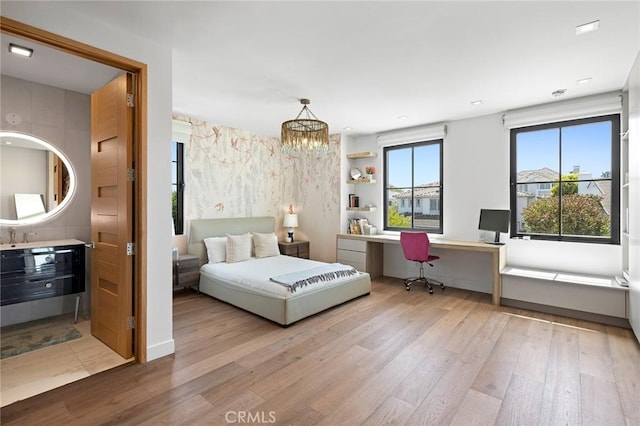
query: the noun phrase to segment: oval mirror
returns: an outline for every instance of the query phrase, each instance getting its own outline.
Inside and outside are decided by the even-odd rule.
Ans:
[[[76,176],[74,170],[69,161],[56,147],[41,139],[24,133],[5,131],[0,131],[0,224],[13,226],[31,224],[48,220],[60,213],[70,202],[75,192],[76,184]]]

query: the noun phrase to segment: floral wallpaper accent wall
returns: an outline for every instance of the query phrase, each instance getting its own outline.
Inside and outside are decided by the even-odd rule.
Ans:
[[[340,135],[331,135],[328,155],[305,153],[293,156],[282,153],[279,138],[256,135],[250,132],[181,116],[174,116],[174,119],[192,123],[192,134],[190,140],[185,146],[185,219],[210,218],[261,216],[274,216],[276,220],[276,232],[281,240],[287,235],[282,226],[282,221],[290,203],[299,216],[299,226],[295,231],[295,239],[309,239],[312,259],[335,262],[335,234],[339,232],[340,154]]]

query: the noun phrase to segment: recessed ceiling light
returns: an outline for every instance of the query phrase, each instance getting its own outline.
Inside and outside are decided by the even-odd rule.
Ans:
[[[408,119],[408,116],[404,115],[403,115],[396,117],[400,120],[404,120]]]
[[[579,84],[584,84],[589,82],[593,79],[591,77],[587,77],[587,78],[580,79],[576,81]]]
[[[592,22],[580,25],[576,27],[576,35],[580,35],[586,33],[598,30],[599,26],[599,20],[597,20]]]
[[[475,100],[470,102],[472,106],[473,105],[476,106],[484,104],[482,100]]]
[[[9,51],[12,53],[23,56],[27,57],[31,57],[33,54],[33,49],[21,46],[11,43],[9,45]]]
[[[347,131],[353,129],[350,127],[344,127],[343,130]]]
[[[8,145],[12,145],[12,142],[10,141],[5,141],[5,144]]]

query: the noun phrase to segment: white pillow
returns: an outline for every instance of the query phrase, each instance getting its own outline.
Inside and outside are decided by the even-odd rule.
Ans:
[[[226,262],[227,254],[226,255],[227,237],[210,237],[203,239],[207,250],[208,259],[208,263],[215,263]]]
[[[246,233],[241,235],[231,235],[227,234],[226,255],[226,262],[231,263],[245,261],[251,258],[252,245],[250,233]]]
[[[261,258],[275,256],[280,255],[277,238],[275,233],[270,233],[266,234],[260,233],[253,233],[253,239],[255,247],[255,258]]]

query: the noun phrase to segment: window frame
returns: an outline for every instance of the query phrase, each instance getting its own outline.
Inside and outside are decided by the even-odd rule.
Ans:
[[[443,186],[444,144],[444,138],[442,138],[428,140],[396,145],[392,145],[383,147],[383,167],[384,171],[383,194],[383,201],[384,209],[383,215],[384,231],[424,231],[431,234],[443,234],[443,204],[444,195]],[[439,149],[439,195],[438,202],[440,207],[439,211],[438,228],[418,228],[414,227],[415,202],[416,198],[413,195],[416,189],[414,179],[414,148],[428,145],[438,145]],[[412,196],[408,203],[411,208],[411,227],[407,228],[388,226],[388,210],[391,200],[389,196],[390,190],[389,184],[388,151],[411,148],[411,187],[403,187],[403,189],[410,189],[412,192]]]
[[[174,182],[172,177],[172,195],[173,193],[173,188],[176,187],[176,213],[175,218],[172,210],[172,219],[174,222],[174,227],[175,235],[181,235],[185,233],[184,224],[184,191],[185,187],[184,176],[184,153],[185,143],[175,140],[172,143],[172,153],[175,149],[176,157],[175,161],[172,154],[172,169],[176,171],[176,182]]]
[[[612,114],[547,123],[536,125],[514,128],[510,129],[510,206],[511,210],[510,227],[510,238],[521,238],[526,237],[531,239],[567,242],[575,242],[620,245],[620,194],[621,190],[620,181],[620,125],[621,115],[617,114]],[[563,235],[561,225],[558,234],[543,234],[520,232],[517,227],[517,201],[518,185],[523,184],[517,182],[518,167],[517,162],[517,136],[521,133],[557,128],[562,135],[561,128],[594,123],[611,121],[611,179],[596,178],[579,180],[583,182],[594,182],[606,180],[611,180],[611,188],[610,237],[604,237],[568,235]],[[558,219],[560,224],[562,217],[562,198],[559,199]],[[565,171],[561,169],[559,173],[559,179],[562,183],[562,176],[571,173],[570,169]],[[559,160],[562,160],[562,139],[560,135],[559,144]],[[558,182],[550,182],[551,186]],[[559,161],[560,169],[563,162]]]

